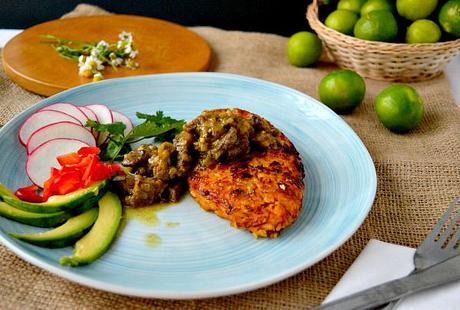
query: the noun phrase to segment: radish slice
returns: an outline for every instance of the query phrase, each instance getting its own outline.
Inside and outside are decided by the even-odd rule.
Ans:
[[[50,110],[62,112],[67,114],[73,117],[79,121],[83,126],[85,125],[88,119],[88,118],[79,108],[72,104],[68,103],[57,103],[45,107],[40,110]]]
[[[93,104],[91,105],[84,106],[94,112],[99,122],[103,124],[108,124],[113,122],[113,116],[111,111],[107,106],[99,104]]]
[[[91,110],[95,113],[101,124],[109,124],[113,123],[113,116],[112,112],[107,106],[99,104],[95,104],[91,105],[88,105],[85,107]],[[97,141],[97,145],[101,145],[102,144],[106,141],[108,134],[106,133],[100,133],[98,138]]]
[[[82,106],[83,107],[78,107],[86,116],[89,120],[91,120],[99,122],[99,120],[96,114],[90,109],[86,107]],[[93,134],[97,141],[99,134],[99,132],[95,131],[96,130],[91,130]]]
[[[113,117],[113,122],[121,122],[125,124],[126,126],[126,128],[124,132],[125,136],[133,129],[133,125],[130,119],[125,115],[121,113],[116,111],[112,111]]]
[[[48,111],[45,110],[36,112],[29,117],[22,125],[19,130],[18,136],[21,144],[26,145],[31,135],[37,130],[49,124],[59,122],[66,121],[81,125],[81,123],[76,119],[68,114],[56,111]]]
[[[35,149],[33,153],[29,155],[26,165],[26,172],[31,181],[36,185],[43,188],[44,182],[50,177],[51,167],[59,168],[60,166],[56,158],[58,156],[78,151],[82,147],[87,147],[89,145],[79,140],[73,139],[54,139],[44,143]]]
[[[82,106],[83,107],[78,107],[86,116],[89,119],[94,121],[98,121],[99,123],[99,120],[96,114],[90,109],[86,107]]]
[[[27,144],[27,153],[30,154],[38,147],[44,143],[51,140],[59,138],[65,138],[76,139],[81,141],[91,146],[96,146],[96,141],[93,135],[85,128],[72,122],[65,121],[63,122],[53,123],[43,127],[35,131],[30,137]]]

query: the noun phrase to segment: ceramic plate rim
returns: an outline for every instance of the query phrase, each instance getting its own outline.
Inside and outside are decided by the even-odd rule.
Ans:
[[[13,125],[15,119],[35,109],[39,105],[46,105],[60,97],[64,97],[82,88],[98,87],[104,84],[110,84],[122,80],[141,80],[145,78],[160,79],[165,76],[189,77],[196,76],[214,76],[249,81],[277,88],[285,92],[289,92],[316,102],[329,112],[350,131],[351,136],[361,147],[365,155],[371,171],[369,188],[373,188],[367,198],[365,211],[360,213],[360,217],[351,229],[334,243],[327,247],[314,259],[295,266],[264,281],[259,281],[218,290],[195,293],[174,292],[166,290],[129,288],[121,285],[117,285],[93,279],[87,276],[82,276],[49,264],[34,257],[7,239],[0,232],[0,242],[17,255],[26,261],[40,268],[53,274],[79,284],[104,291],[122,295],[149,298],[184,300],[191,299],[199,299],[226,296],[255,290],[278,282],[288,278],[312,266],[326,257],[346,242],[357,230],[363,223],[371,209],[375,198],[377,187],[377,177],[375,167],[372,158],[363,142],[352,128],[338,115],[329,108],[314,98],[292,88],[276,83],[256,78],[235,74],[211,72],[188,72],[184,73],[166,73],[109,79],[98,82],[81,85],[64,91],[44,99],[38,102],[16,115],[1,128],[0,132]]]

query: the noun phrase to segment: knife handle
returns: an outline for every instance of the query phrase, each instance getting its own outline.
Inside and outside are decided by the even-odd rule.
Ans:
[[[318,310],[362,310],[376,307],[418,291],[426,289],[455,281],[460,279],[460,256],[457,256],[427,269],[414,274],[409,275],[405,277],[381,284],[340,299],[328,303],[316,308]]]

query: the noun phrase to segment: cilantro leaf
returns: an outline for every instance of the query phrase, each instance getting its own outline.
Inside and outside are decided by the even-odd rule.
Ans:
[[[154,137],[165,134],[167,132],[171,131],[174,136],[181,131],[183,126],[186,122],[183,120],[177,120],[170,117],[164,115],[163,111],[157,111],[155,114],[151,115],[137,112],[136,115],[139,119],[145,119],[144,123],[142,123],[133,128],[130,134],[130,139],[134,139],[144,137]]]
[[[110,135],[106,144],[106,146],[101,153],[101,159],[104,160],[112,161],[117,159],[121,156],[119,155],[126,153],[130,151],[129,145],[125,144],[125,137],[122,135]]]
[[[126,125],[120,122],[116,122],[111,124],[102,124],[96,121],[90,120],[87,121],[86,126],[91,128],[101,133],[108,133],[108,140],[101,146],[101,159],[109,161],[112,161],[120,158],[120,156],[130,151],[129,143],[141,140],[145,138],[149,138],[154,137],[160,141],[171,141],[177,134],[181,132],[185,123],[185,120],[178,120],[164,115],[163,111],[158,111],[153,115],[136,112],[136,116],[140,119],[144,119],[144,122],[136,126],[126,135],[124,133]]]
[[[125,139],[124,132],[126,128],[125,124],[121,122],[117,122],[109,124],[102,124],[96,121],[88,120],[86,126],[91,128],[98,132],[103,133],[108,133],[107,141],[105,143],[105,147],[101,147],[101,159],[107,161],[112,161],[116,159],[125,145]]]
[[[123,135],[126,128],[125,124],[121,122],[117,122],[109,124],[102,124],[96,121],[92,120],[88,120],[85,127],[89,127],[99,132],[105,132],[111,134],[119,135]]]
[[[164,115],[163,111],[157,111],[154,115],[144,114],[146,113],[136,112],[136,114],[137,118],[142,119],[144,119],[148,121],[157,122],[162,122],[163,117],[164,119]]]
[[[172,129],[169,127],[160,127],[157,125],[153,123],[149,122],[145,122],[141,124],[134,127],[130,135],[130,138],[134,138],[132,139],[143,137],[152,137],[157,135],[162,134]]]

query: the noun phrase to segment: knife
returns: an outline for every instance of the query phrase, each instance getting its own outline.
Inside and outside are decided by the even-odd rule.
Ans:
[[[460,255],[459,255],[431,267],[405,277],[384,283],[331,302],[313,309],[322,310],[361,310],[374,308],[413,293],[430,288],[460,280]]]

